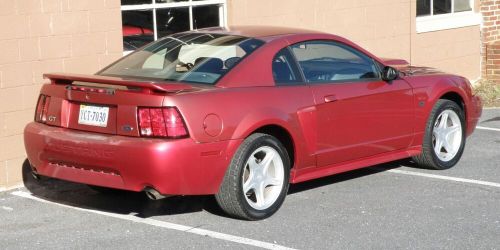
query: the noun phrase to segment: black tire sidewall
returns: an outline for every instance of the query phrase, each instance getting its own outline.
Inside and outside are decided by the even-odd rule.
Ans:
[[[280,208],[284,201],[288,191],[290,174],[290,161],[286,150],[280,142],[274,137],[267,135],[263,135],[263,136],[255,138],[250,144],[237,163],[238,167],[238,181],[237,185],[238,189],[238,200],[248,217],[254,220],[258,220],[266,218],[272,215]],[[284,172],[284,176],[283,187],[276,201],[269,208],[262,210],[258,210],[250,206],[250,205],[246,199],[243,190],[242,176],[243,176],[245,166],[248,159],[254,151],[263,146],[269,146],[275,149],[279,154],[283,162]]]
[[[434,115],[430,121],[427,127],[427,134],[425,143],[426,143],[435,166],[439,169],[447,169],[453,167],[460,159],[463,153],[465,145],[466,137],[466,131],[464,113],[462,109],[454,102],[447,100],[440,100],[434,111]],[[434,150],[432,143],[434,125],[437,119],[441,113],[446,110],[451,110],[457,114],[459,118],[461,124],[462,130],[462,137],[461,144],[457,153],[451,160],[447,161],[443,161],[439,159]]]

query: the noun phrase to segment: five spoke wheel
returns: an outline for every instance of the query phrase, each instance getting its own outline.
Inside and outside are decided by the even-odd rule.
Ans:
[[[437,118],[434,125],[433,134],[433,138],[432,142],[435,153],[438,158],[442,161],[448,161],[453,158],[459,151],[462,139],[462,128],[459,116],[454,111],[450,110],[443,110]]]
[[[243,190],[246,199],[250,206],[258,210],[266,209],[274,203],[280,194],[283,187],[284,173],[284,169],[283,162],[279,154],[274,148],[267,146],[262,146],[253,152],[249,158],[245,166],[243,176]]]
[[[276,137],[267,134],[259,133],[254,133],[245,139],[234,155],[230,165],[225,175],[219,191],[215,196],[218,203],[223,210],[230,215],[249,220],[260,220],[268,217],[275,213],[284,202],[289,186],[290,168],[291,164],[287,150]]]
[[[465,131],[464,112],[459,104],[454,101],[443,99],[437,101],[432,110],[426,125],[422,146],[422,154],[411,157],[417,164],[422,167],[441,170],[453,167],[460,159],[464,149],[465,143]]]

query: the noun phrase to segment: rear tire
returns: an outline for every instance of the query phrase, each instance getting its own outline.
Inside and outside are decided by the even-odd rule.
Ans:
[[[466,137],[465,132],[464,111],[455,102],[448,100],[441,99],[436,102],[427,121],[422,147],[422,154],[412,157],[417,164],[422,167],[431,169],[442,170],[453,167],[460,159],[464,149]]]
[[[220,207],[229,215],[238,218],[249,220],[258,220],[266,218],[275,213],[283,203],[288,191],[290,171],[290,161],[286,150],[280,142],[275,137],[265,134],[259,133],[255,133],[244,140],[235,154],[227,170],[219,191],[215,196]]]

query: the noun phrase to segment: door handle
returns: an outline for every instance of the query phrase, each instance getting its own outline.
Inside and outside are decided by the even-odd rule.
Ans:
[[[337,101],[337,99],[335,95],[328,95],[324,97],[324,99],[325,103]]]

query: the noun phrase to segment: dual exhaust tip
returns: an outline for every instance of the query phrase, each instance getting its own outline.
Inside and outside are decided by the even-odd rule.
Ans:
[[[148,187],[144,189],[144,191],[147,197],[151,200],[158,200],[163,199],[169,197],[161,194],[159,192],[153,188]]]
[[[144,189],[144,191],[147,197],[151,200],[158,200],[163,199],[168,197],[170,196],[167,196],[163,195],[153,188],[149,187],[148,187]],[[39,174],[37,172],[35,168],[32,168],[31,174],[34,179],[36,180],[40,180],[41,178]]]

